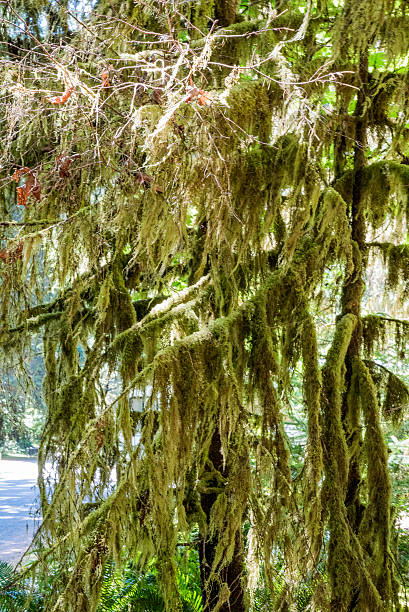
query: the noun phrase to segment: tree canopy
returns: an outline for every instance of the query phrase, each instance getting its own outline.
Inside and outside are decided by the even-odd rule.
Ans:
[[[104,567],[112,558],[118,566],[133,557],[142,568],[155,556],[167,611],[181,610],[175,563],[177,545],[196,535],[206,610],[248,610],[260,575],[274,597],[274,610],[290,610],[302,581],[314,580],[313,610],[401,610],[386,443],[381,429],[383,419],[399,420],[409,395],[400,377],[374,360],[373,349],[392,337],[398,357],[404,354],[407,336],[409,137],[408,99],[409,4],[402,0],[275,0],[154,0],[82,2],[14,0],[0,3],[1,153],[0,341],[4,363],[21,364],[34,334],[42,333],[46,374],[43,389],[48,414],[39,453],[42,526],[33,544],[38,559],[30,571],[46,567],[50,555],[60,563],[60,575],[46,609],[63,612],[96,610]],[[299,382],[308,421],[308,436],[302,470],[295,475],[284,425],[296,387]],[[386,272],[376,300],[368,299],[368,271],[383,265]],[[273,586],[284,576],[284,589]]]

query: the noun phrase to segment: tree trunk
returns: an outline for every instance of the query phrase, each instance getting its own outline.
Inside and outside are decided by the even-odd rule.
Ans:
[[[358,93],[355,114],[356,118],[354,160],[354,179],[352,195],[351,222],[351,237],[354,242],[353,260],[354,268],[352,275],[353,279],[348,279],[343,288],[342,299],[342,315],[352,313],[357,317],[358,323],[353,333],[345,361],[346,370],[345,383],[346,390],[343,402],[343,423],[350,456],[348,480],[345,503],[348,514],[348,518],[354,533],[358,533],[362,512],[360,497],[361,476],[360,457],[362,443],[361,424],[359,409],[354,398],[356,391],[353,387],[353,363],[355,359],[359,358],[362,339],[361,304],[364,288],[363,274],[364,270],[363,259],[365,252],[366,231],[362,198],[362,172],[366,165],[366,159],[365,155],[366,145],[367,119],[365,107],[367,94],[368,68],[368,55],[364,54],[359,63],[360,89]]]
[[[221,570],[216,580],[209,580],[218,542],[217,536],[209,537],[208,533],[200,533],[199,554],[200,570],[204,607],[204,612],[209,612],[215,608],[219,598],[221,585],[226,583],[230,592],[230,599],[228,603],[224,603],[217,611],[222,612],[241,612],[245,610],[243,585],[241,581],[244,569],[244,561],[243,544],[241,534],[236,534],[235,550],[231,562]],[[223,478],[228,478],[229,469],[227,465],[223,466],[223,457],[221,451],[221,442],[219,433],[217,430],[213,435],[208,454],[208,459]],[[201,493],[201,506],[207,520],[207,532],[209,531],[210,517],[211,511],[219,493],[215,490],[219,484],[214,478],[214,481],[206,481],[207,486],[212,492]]]

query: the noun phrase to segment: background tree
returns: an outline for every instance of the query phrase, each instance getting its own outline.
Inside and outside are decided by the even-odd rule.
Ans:
[[[195,1],[97,2],[86,15],[80,5],[2,2],[2,161],[1,340],[5,359],[22,351],[37,330],[43,332],[45,369],[44,397],[49,409],[39,457],[43,526],[36,539],[39,568],[52,556],[61,562],[60,576],[47,603],[48,610],[96,610],[105,564],[135,558],[142,568],[155,555],[164,599],[169,612],[181,609],[175,562],[177,543],[196,530],[205,610],[245,610],[252,604],[244,594],[257,583],[260,570],[277,610],[289,609],[303,581],[314,580],[313,609],[338,611],[400,609],[397,571],[393,559],[391,485],[380,415],[398,419],[409,395],[399,377],[370,357],[375,346],[393,336],[397,352],[404,352],[408,325],[404,318],[407,280],[408,144],[407,110],[408,6],[399,0],[327,2],[278,2]],[[293,394],[299,367],[309,428],[303,471],[294,479],[283,419]],[[383,261],[388,279],[367,314],[366,273]],[[319,361],[329,337],[317,323],[325,311],[331,332],[325,363]]]

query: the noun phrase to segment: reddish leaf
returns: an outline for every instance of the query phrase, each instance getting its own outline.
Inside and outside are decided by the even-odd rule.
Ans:
[[[26,174],[31,173],[31,170],[27,167],[23,167],[19,169],[16,169],[11,178],[11,180],[18,182],[18,181],[22,175],[23,176]]]
[[[102,87],[106,88],[111,87],[111,84],[109,80],[109,72],[106,70],[104,70],[101,74]]]
[[[5,249],[0,249],[0,259],[4,261],[4,263],[8,264],[13,263],[18,260],[22,258],[24,244],[21,240],[14,248],[9,250]]]
[[[15,171],[11,179],[18,182],[22,176],[26,177],[24,184],[16,188],[17,194],[17,204],[23,206],[27,206],[29,196],[32,195],[38,202],[41,197],[41,187],[40,183],[29,168],[24,167]]]
[[[48,101],[52,104],[63,104],[68,100],[72,93],[75,89],[75,86],[71,86],[66,89],[66,91],[60,96],[53,97],[51,98],[47,98]]]
[[[185,97],[185,102],[189,103],[190,102],[193,100],[195,100],[200,94],[200,89],[194,86],[188,87],[187,88],[187,92],[188,94],[186,98]]]
[[[59,175],[61,178],[65,178],[69,176],[69,168],[73,160],[71,157],[63,153],[62,154],[56,157],[56,164],[58,171]]]
[[[210,105],[212,102],[212,94],[201,89],[193,85],[193,82],[192,85],[186,88],[188,94],[186,98],[185,97],[185,102],[189,103],[192,101],[197,100],[200,106],[206,105]]]
[[[200,94],[198,97],[198,101],[199,105],[203,106],[204,105],[208,106],[211,105],[212,101],[212,97],[211,93],[201,90],[200,89]]]

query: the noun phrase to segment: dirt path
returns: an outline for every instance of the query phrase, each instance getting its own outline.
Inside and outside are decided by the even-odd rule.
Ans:
[[[0,560],[6,561],[13,564],[17,562],[30,543],[35,529],[35,522],[33,518],[34,503],[37,496],[36,482],[37,478],[37,460],[17,460],[0,460]]]

